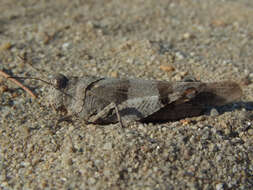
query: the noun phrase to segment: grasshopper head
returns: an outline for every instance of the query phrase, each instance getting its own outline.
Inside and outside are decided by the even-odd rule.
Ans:
[[[51,82],[52,86],[50,86],[49,93],[49,103],[53,108],[56,112],[60,112],[66,114],[67,110],[64,103],[65,88],[67,87],[69,81],[67,77],[62,74],[58,74],[52,77]]]

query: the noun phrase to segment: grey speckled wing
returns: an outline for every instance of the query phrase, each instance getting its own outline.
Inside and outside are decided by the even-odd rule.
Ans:
[[[97,105],[102,105],[104,102],[107,105],[112,102],[116,103],[119,109],[119,113],[122,119],[126,121],[138,121],[147,117],[155,113],[162,108],[175,101],[182,98],[182,101],[187,101],[194,97],[205,85],[204,83],[196,82],[184,82],[172,83],[161,81],[157,81],[137,79],[126,79],[104,78],[106,79],[98,81],[87,93],[87,96],[85,102],[85,109],[90,110]],[[113,110],[97,122],[102,123],[106,123],[117,122],[117,118],[114,110]],[[97,112],[101,111],[101,109],[96,109]],[[92,97],[93,101],[87,98]]]

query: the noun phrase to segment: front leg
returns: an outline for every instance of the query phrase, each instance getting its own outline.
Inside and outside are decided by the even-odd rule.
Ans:
[[[115,112],[119,123],[122,128],[123,128],[122,118],[121,118],[118,108],[118,106],[113,102],[108,105],[102,110],[95,115],[90,118],[89,117],[89,122],[94,123],[101,118],[103,118],[107,116],[109,112],[113,109],[115,109]]]

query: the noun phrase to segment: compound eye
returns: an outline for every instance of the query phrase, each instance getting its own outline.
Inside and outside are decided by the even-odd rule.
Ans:
[[[54,78],[52,82],[55,88],[58,89],[63,89],[67,86],[68,80],[69,79],[62,74],[57,74]]]

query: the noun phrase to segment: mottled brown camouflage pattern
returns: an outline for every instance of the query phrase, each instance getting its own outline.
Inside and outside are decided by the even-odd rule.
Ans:
[[[51,86],[49,101],[56,111],[63,111],[68,115],[74,115],[83,120],[90,122],[90,118],[99,114],[99,118],[92,123],[105,124],[119,122],[115,111],[115,107],[110,107],[112,102],[118,107],[120,116],[123,122],[127,122],[131,121],[158,122],[181,119],[181,118],[199,115],[207,106],[220,106],[240,98],[242,94],[241,88],[236,83],[228,81],[211,83],[193,82],[172,82],[136,79],[101,78],[92,76],[88,76],[80,78],[74,77],[66,77],[62,75],[58,75],[51,81],[55,86]]]

